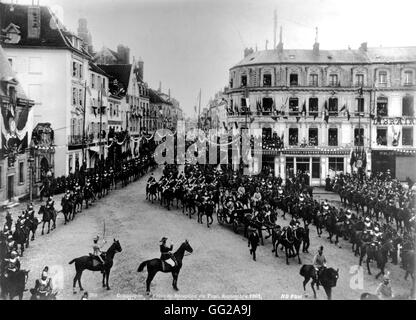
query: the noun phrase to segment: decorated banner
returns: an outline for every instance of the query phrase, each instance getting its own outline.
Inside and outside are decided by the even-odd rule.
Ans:
[[[29,107],[25,108],[17,108],[10,104],[3,104],[1,107],[0,117],[1,127],[1,139],[0,148],[1,154],[10,158],[13,160],[18,153],[23,154],[28,147],[28,127]]]

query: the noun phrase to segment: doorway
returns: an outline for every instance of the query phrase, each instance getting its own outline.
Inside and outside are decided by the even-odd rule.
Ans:
[[[14,196],[14,175],[10,176],[8,176],[8,190],[7,194],[8,196],[8,200],[11,201]]]

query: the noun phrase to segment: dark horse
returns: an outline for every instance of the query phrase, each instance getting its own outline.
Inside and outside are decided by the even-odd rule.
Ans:
[[[102,271],[101,265],[95,265],[95,257],[89,256],[81,256],[83,257],[76,258],[70,261],[69,264],[75,263],[76,274],[73,280],[73,292],[76,293],[76,283],[78,280],[79,287],[82,292],[84,290],[81,284],[81,278],[83,270],[98,271]],[[114,239],[112,244],[105,254],[103,258],[105,263],[104,264],[103,276],[102,285],[108,289],[106,290],[110,290],[109,283],[109,277],[111,269],[113,265],[113,260],[116,253],[122,251],[119,241]]]
[[[43,216],[42,221],[43,221],[42,228],[42,233],[40,234],[44,235],[44,227],[47,222],[48,224],[48,234],[50,231],[50,225],[51,219],[53,223],[52,230],[56,228],[56,217],[57,215],[55,210],[49,210],[43,205],[42,205],[39,210],[38,214]]]
[[[320,272],[318,282],[323,286],[327,296],[328,300],[331,300],[332,296],[332,288],[336,286],[337,281],[339,277],[339,269],[336,270],[332,268],[325,268]],[[311,287],[314,293],[314,297],[316,300],[316,292],[314,286],[316,282],[316,271],[314,265],[303,265],[300,270],[300,275],[304,277],[303,286],[305,293],[306,291],[306,285],[312,277]],[[319,289],[319,284],[317,284],[317,288]]]
[[[153,259],[151,260],[147,260],[141,263],[137,271],[138,272],[142,272],[147,265],[148,276],[146,282],[146,293],[150,295],[150,286],[151,282],[156,274],[156,273],[160,271],[164,273],[172,273],[173,281],[172,285],[174,290],[178,291],[177,282],[179,273],[182,266],[182,261],[185,254],[185,251],[191,253],[194,251],[187,240],[185,240],[174,254],[175,260],[176,258],[176,263],[175,267],[170,266],[170,265],[158,258]],[[165,266],[161,265],[164,264]]]
[[[361,245],[359,264],[361,267],[364,256],[367,256],[366,262],[369,276],[371,273],[370,266],[369,264],[371,260],[375,260],[380,271],[376,276],[376,280],[381,274],[385,274],[384,270],[386,264],[388,260],[388,254],[392,249],[392,240],[388,240],[379,247],[371,243],[365,243]]]
[[[7,278],[2,271],[2,273],[0,276],[0,285],[2,293],[2,298],[13,300],[13,298],[17,296],[21,301],[25,290],[26,281],[27,283],[28,275],[29,271],[24,270],[20,270],[15,273],[9,274]]]
[[[151,201],[153,204],[154,200],[157,200],[158,196],[158,183],[156,182],[150,185],[148,183],[146,186],[146,199],[152,200]]]

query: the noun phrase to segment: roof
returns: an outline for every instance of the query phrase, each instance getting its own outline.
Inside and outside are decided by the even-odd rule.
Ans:
[[[100,64],[97,66],[101,69],[111,77],[117,79],[118,82],[121,82],[126,89],[126,91],[129,86],[130,76],[132,69],[132,65],[130,64],[104,65]]]
[[[89,69],[94,72],[100,74],[109,78],[112,77],[108,74],[101,68],[97,65],[92,62],[89,62]]]
[[[163,98],[159,92],[152,89],[149,89],[149,99],[150,103],[159,103],[170,104],[172,103],[168,101]]]
[[[7,81],[12,81],[17,83],[15,87],[17,93],[17,97],[23,99],[28,99],[22,87],[17,80],[15,75],[10,64],[2,47],[0,45],[0,82]],[[8,94],[4,91],[4,86],[0,84],[0,95],[5,96]]]
[[[353,63],[358,64],[367,63],[390,62],[416,62],[416,47],[396,47],[394,48],[368,48],[367,52],[363,50],[319,50],[318,54],[314,54],[313,50],[303,49],[285,49],[281,54],[276,50],[269,50],[257,51],[250,54],[234,66],[232,68],[243,66],[267,64],[286,63]],[[376,59],[376,56],[380,56],[382,59]]]
[[[73,47],[66,37],[70,35],[76,35],[68,31],[56,17],[51,12],[47,6],[37,6],[21,5],[5,3],[0,3],[0,26],[1,30],[5,29],[12,24],[18,27],[21,39],[16,43],[3,43],[3,47],[43,47],[65,49],[69,49],[82,54],[89,55],[85,50],[78,50],[77,48]],[[40,35],[36,38],[29,38],[29,12],[33,10],[39,10],[40,14]]]

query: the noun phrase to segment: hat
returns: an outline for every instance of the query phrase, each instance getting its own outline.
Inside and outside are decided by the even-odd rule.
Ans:
[[[391,280],[390,279],[388,274],[385,274],[383,277],[383,281],[389,280],[387,281]]]
[[[379,232],[379,228],[377,227],[375,227],[374,230],[375,232]]]
[[[368,217],[366,217],[365,220],[366,222],[370,222],[370,218]]]
[[[159,241],[162,242],[163,242],[167,240],[167,238],[165,237],[161,237],[163,238]]]
[[[100,240],[99,239],[99,236],[97,236],[99,235],[95,236],[93,240],[96,241]]]
[[[12,251],[11,254],[11,256],[17,256],[17,252],[16,251]]]

